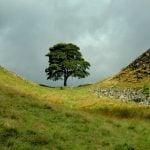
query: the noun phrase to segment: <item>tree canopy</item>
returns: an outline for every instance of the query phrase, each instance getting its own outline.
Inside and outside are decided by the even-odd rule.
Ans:
[[[48,77],[47,78],[47,79],[51,79],[55,81],[58,80],[63,79],[64,81],[64,86],[67,86],[67,79],[72,76],[73,77],[84,78],[89,75],[89,72],[87,72],[87,68],[88,70],[90,66],[90,63],[84,60],[80,51],[80,48],[77,46],[71,43],[68,44],[64,43],[59,43],[49,48],[49,53],[45,55],[48,57],[49,57],[49,64],[48,68],[45,69],[45,71]]]

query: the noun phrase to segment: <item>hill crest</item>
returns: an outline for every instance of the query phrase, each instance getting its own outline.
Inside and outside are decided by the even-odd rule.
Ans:
[[[112,78],[113,81],[114,79],[118,81],[127,82],[131,82],[133,83],[140,82],[145,79],[149,78],[150,72],[150,49],[149,49],[146,51],[131,63],[126,67],[121,70],[117,75]]]
[[[133,61],[127,66],[122,69],[121,71],[116,74],[105,79],[95,84],[96,87],[102,87],[113,86],[137,88],[141,88],[145,85],[150,84],[150,49],[148,49]]]

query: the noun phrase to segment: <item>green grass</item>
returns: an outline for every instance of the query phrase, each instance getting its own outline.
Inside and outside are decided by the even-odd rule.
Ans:
[[[149,143],[150,137],[149,120],[140,120],[134,119],[130,120],[113,118],[104,116],[98,113],[93,112],[77,111],[69,109],[59,106],[50,105],[47,103],[43,103],[40,101],[38,101],[31,96],[18,93],[16,93],[18,96],[12,95],[16,92],[11,89],[2,87],[0,89],[1,100],[0,101],[0,149],[10,149],[14,150],[29,149],[88,149],[114,149],[121,148],[123,149],[128,148],[141,149],[148,150],[150,145]]]
[[[143,88],[145,85],[150,84],[150,77],[148,76],[146,76],[143,74],[142,73],[143,77],[141,80],[138,80],[136,76],[136,72],[133,70],[129,68],[125,68],[127,69],[121,71],[115,75],[112,76],[107,78],[102,81],[99,82],[94,85],[94,87],[105,87],[109,86],[120,87],[137,88]],[[118,78],[119,76],[119,80]],[[143,71],[144,73],[144,70]]]
[[[3,69],[0,69],[0,149],[5,150],[26,150],[30,149],[41,150],[45,150],[50,149],[55,150],[88,150],[86,149],[95,150],[105,150],[109,149],[114,150],[128,150],[132,149],[137,150],[149,150],[150,144],[150,122],[149,117],[150,111],[149,107],[136,105],[131,103],[122,103],[116,100],[113,101],[106,98],[101,99],[89,92],[91,86],[75,88],[66,88],[63,90],[59,88],[45,88],[38,86],[38,85],[20,78]]]

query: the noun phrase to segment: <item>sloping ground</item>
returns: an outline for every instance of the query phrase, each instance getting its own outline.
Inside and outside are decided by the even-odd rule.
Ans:
[[[55,90],[51,88],[43,88],[38,85],[39,84],[34,83],[31,81],[27,80],[20,76],[12,72],[8,71],[4,68],[0,67],[0,85],[3,86],[7,87],[16,91],[24,94],[29,95],[37,99],[40,99],[54,103],[63,103],[61,99],[61,95],[60,97]]]
[[[77,101],[81,95],[86,95],[86,89],[82,88],[76,89],[66,89],[62,90],[58,89],[42,88],[36,84],[25,80],[9,72],[2,68],[0,68],[0,149],[5,150],[25,150],[29,149],[36,150],[57,149],[67,150],[65,149],[75,150],[79,149],[84,150],[90,149],[91,150],[102,149],[100,150],[111,149],[140,149],[149,150],[150,144],[149,142],[150,138],[150,131],[149,127],[150,123],[149,119],[127,118],[131,115],[127,114],[132,112],[128,111],[130,110],[120,109],[122,112],[122,117],[129,119],[114,118],[116,117],[108,117],[101,115],[100,111],[102,111],[102,109],[91,109],[96,106],[93,104],[89,111],[85,112],[86,111],[73,110],[59,105],[55,105],[54,104],[55,101],[58,104],[58,102],[51,99],[59,99],[59,94],[57,98],[55,94],[60,92],[62,96],[62,99],[65,99],[65,95],[67,98],[63,102],[72,98],[73,102]],[[108,101],[108,104],[104,100],[103,102],[103,107],[103,112],[107,113],[111,116],[111,112],[108,111],[110,107],[107,105],[113,106],[113,104]],[[84,100],[85,102],[85,97],[81,97],[80,102],[83,102],[80,105],[88,106],[86,101],[83,105]],[[42,96],[45,95],[51,98],[44,100],[46,99]],[[87,95],[87,102],[90,97],[90,95]],[[79,94],[74,96],[71,93],[76,93]],[[141,109],[147,110],[147,107]],[[48,103],[52,101],[53,103]],[[92,100],[94,101],[94,97]]]
[[[146,51],[130,64],[126,67],[122,69],[119,73],[100,82],[95,85],[101,86],[108,85],[113,85],[129,87],[142,87],[146,84],[150,84],[150,49],[149,49]]]
[[[30,96],[43,102],[44,102],[55,105],[59,105],[71,108],[89,110],[97,110],[102,113],[111,115],[112,116],[130,117],[130,118],[134,117],[143,118],[149,118],[150,114],[150,109],[143,105],[138,105],[134,103],[132,103],[122,102],[115,99],[110,99],[106,97],[99,97],[91,92],[94,86],[64,88],[65,89],[59,88],[50,88],[42,87],[37,84],[30,81],[26,80],[19,76],[18,76],[14,73],[10,72],[3,68],[1,68],[0,71],[0,86],[2,87],[6,87],[13,91],[29,96]]]
[[[139,82],[138,83],[143,81],[149,78],[149,82],[150,80],[150,49],[149,49],[146,51],[140,56],[130,64],[126,67],[123,69],[122,70],[119,74],[112,78],[113,81],[113,79],[115,80],[123,82],[130,82],[135,83]]]
[[[149,49],[146,51],[130,64],[126,67],[122,69],[119,73],[100,82],[95,85],[94,87],[94,91],[99,97],[102,96],[107,96],[105,97],[120,99],[124,101],[132,101],[143,104],[148,105],[150,105],[150,49]]]

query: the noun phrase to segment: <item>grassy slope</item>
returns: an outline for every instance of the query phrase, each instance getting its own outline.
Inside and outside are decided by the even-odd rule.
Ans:
[[[122,87],[137,88],[141,88],[145,85],[150,84],[150,78],[148,77],[144,78],[140,81],[136,81],[135,78],[134,71],[129,68],[128,68],[124,70],[119,72],[119,73],[111,77],[109,77],[104,80],[99,82],[94,85],[96,87],[106,87],[111,86]],[[121,79],[120,81],[115,77],[120,77]]]
[[[149,77],[150,71],[150,49],[149,49],[142,54],[136,59],[134,61],[124,68],[117,74],[102,81],[97,83],[95,86],[99,87],[108,86],[124,87],[137,88],[141,88],[145,85],[150,85],[150,75]]]
[[[131,117],[135,117],[150,118],[150,111],[149,107],[139,105],[132,103],[124,103],[114,99],[113,100],[108,98],[102,97],[104,98],[99,98],[91,92],[89,91],[96,87],[94,86],[79,87],[71,88],[64,88],[66,89],[62,90],[59,88],[47,88],[41,87],[38,85],[29,81],[23,79],[19,77],[12,73],[11,73],[4,69],[0,69],[0,74],[1,76],[0,81],[0,85],[5,86],[11,88],[11,89],[23,94],[27,94],[37,99],[43,100],[44,102],[64,105],[71,108],[90,109],[104,113],[110,114],[112,115],[124,117],[122,116],[125,115],[125,117]]]
[[[134,104],[122,104],[116,101],[112,103],[110,100],[105,99],[101,100],[89,93],[89,87],[69,88],[63,90],[51,88],[44,88],[25,80],[23,80],[19,77],[13,75],[5,70],[0,68],[0,149],[19,149],[17,150],[26,149],[76,149],[74,150],[81,149],[127,149],[132,148],[142,150],[140,149],[148,150],[150,146],[149,142],[150,138],[149,120],[145,119],[138,119],[137,116],[141,114],[141,118],[148,117],[149,109],[148,107],[141,107]],[[103,116],[100,112],[116,114],[115,116],[130,117],[131,110],[131,106],[136,108],[132,119],[128,118],[121,119],[121,118]],[[87,111],[70,109],[68,106],[72,107],[89,109]],[[143,117],[141,113],[138,113],[137,108],[143,113],[146,113]],[[66,106],[68,107],[62,107],[62,104]],[[120,110],[115,109],[120,107]]]

